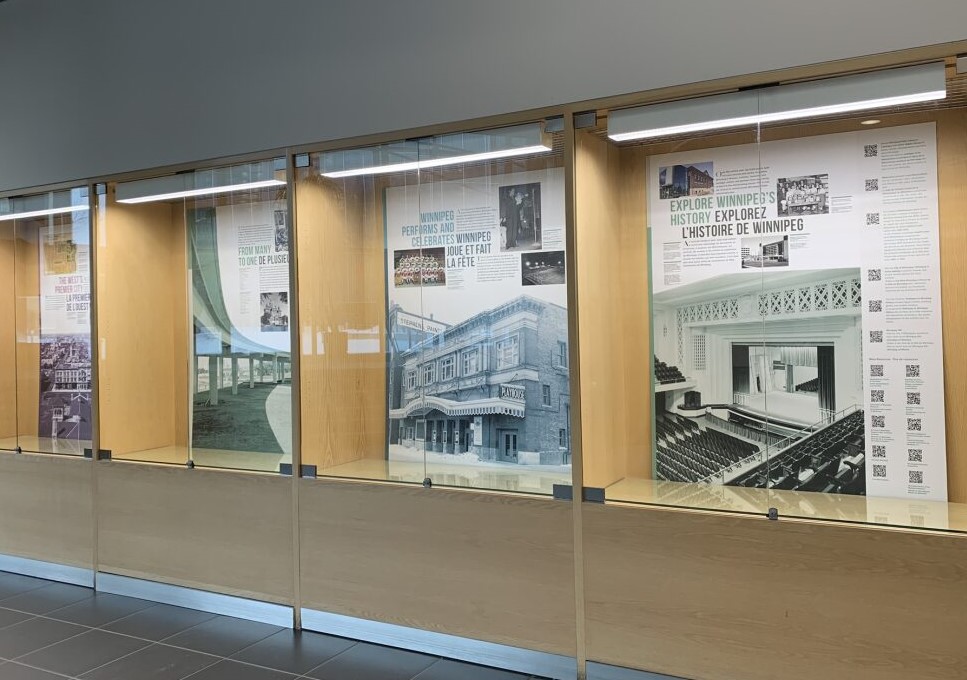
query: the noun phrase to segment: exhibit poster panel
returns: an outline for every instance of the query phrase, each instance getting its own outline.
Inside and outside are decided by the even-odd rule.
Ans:
[[[945,434],[941,322],[936,131],[931,123],[652,156],[648,168],[648,214],[651,242],[655,384],[656,478],[668,480],[928,500],[946,500]]]
[[[40,315],[40,395],[38,436],[51,439],[90,440],[92,435],[91,391],[90,278],[90,250],[87,212],[71,213],[67,219],[53,218],[39,229]]]
[[[192,441],[194,447],[285,454],[291,454],[291,411],[289,295],[289,232],[286,201],[280,200],[233,203],[188,211],[192,276],[191,289],[194,344],[195,393],[192,418]]]
[[[386,246],[389,347],[388,459],[492,465],[569,466],[570,452],[563,169],[558,168],[387,188],[385,192]]]

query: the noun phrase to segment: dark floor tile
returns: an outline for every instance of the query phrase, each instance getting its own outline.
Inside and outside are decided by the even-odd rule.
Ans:
[[[231,659],[298,674],[305,673],[353,646],[354,641],[311,632],[301,632],[285,629],[235,654]]]
[[[344,680],[348,678],[355,680],[409,680],[432,665],[437,659],[436,657],[361,642],[306,674],[307,676],[321,680]]]
[[[182,647],[206,653],[227,657],[281,630],[281,627],[241,619],[219,616],[164,640],[166,644]]]
[[[65,584],[55,583],[4,599],[0,602],[0,606],[36,614],[44,614],[94,596],[94,590],[87,588]]]
[[[191,680],[295,680],[298,676],[278,671],[226,660],[205,669],[194,675],[190,676]]]
[[[509,671],[474,665],[448,659],[441,659],[415,677],[415,680],[452,680],[456,678],[463,680],[527,680],[530,676]]]
[[[82,633],[89,629],[72,624],[43,618],[34,618],[0,630],[0,658],[9,659],[23,655]]]
[[[15,662],[9,662],[4,664],[0,664],[0,677],[4,680],[64,680],[63,676],[58,675],[41,670],[22,665]]]
[[[0,629],[25,621],[33,617],[34,615],[16,611],[0,608]]]
[[[150,640],[159,641],[214,618],[215,614],[162,604],[154,606],[113,622],[103,627],[104,630],[121,633]]]
[[[103,593],[95,593],[92,597],[60,609],[47,613],[46,616],[68,622],[93,627],[100,627],[139,611],[152,607],[155,603],[144,600]]]
[[[4,599],[19,594],[45,586],[50,585],[50,581],[35,578],[7,572],[0,572],[0,599]]]
[[[71,676],[79,675],[132,653],[150,643],[142,640],[98,630],[90,630],[85,633],[31,653],[19,658],[20,662],[36,667]]]
[[[111,663],[91,671],[81,676],[84,680],[181,680],[222,660],[218,657],[159,644],[152,645]]]

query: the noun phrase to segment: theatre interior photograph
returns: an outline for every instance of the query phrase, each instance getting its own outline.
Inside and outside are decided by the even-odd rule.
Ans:
[[[967,680],[967,36],[967,4],[946,0],[911,6],[819,1],[812,13],[754,0],[695,8],[619,2],[387,0],[251,3],[243,13],[229,0],[112,3],[0,0],[0,60],[10,71],[0,116],[0,680],[813,680]]]

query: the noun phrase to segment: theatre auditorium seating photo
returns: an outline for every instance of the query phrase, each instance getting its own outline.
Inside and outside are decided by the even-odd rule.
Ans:
[[[861,495],[865,493],[865,454],[864,411],[858,410],[848,415],[769,457],[767,461],[728,483],[735,486],[762,487],[781,489]]]
[[[654,359],[654,369],[656,382],[662,385],[680,382],[684,382],[686,379],[677,366],[669,365],[661,361],[656,356]]]
[[[704,427],[689,419],[669,414],[660,414],[656,420],[658,454],[656,460],[658,478],[669,481],[692,482],[703,480],[759,452],[759,446],[710,427]]]

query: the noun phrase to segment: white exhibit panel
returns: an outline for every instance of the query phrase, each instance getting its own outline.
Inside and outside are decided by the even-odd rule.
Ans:
[[[936,125],[927,123],[651,156],[647,171],[655,352],[689,381],[687,388],[656,393],[655,478],[742,487],[831,493],[926,502],[947,500],[943,356],[942,352]],[[694,465],[678,444],[705,435],[705,427],[725,432],[707,464]],[[944,526],[943,517],[934,517],[931,524]],[[753,431],[769,432],[756,440]]]

